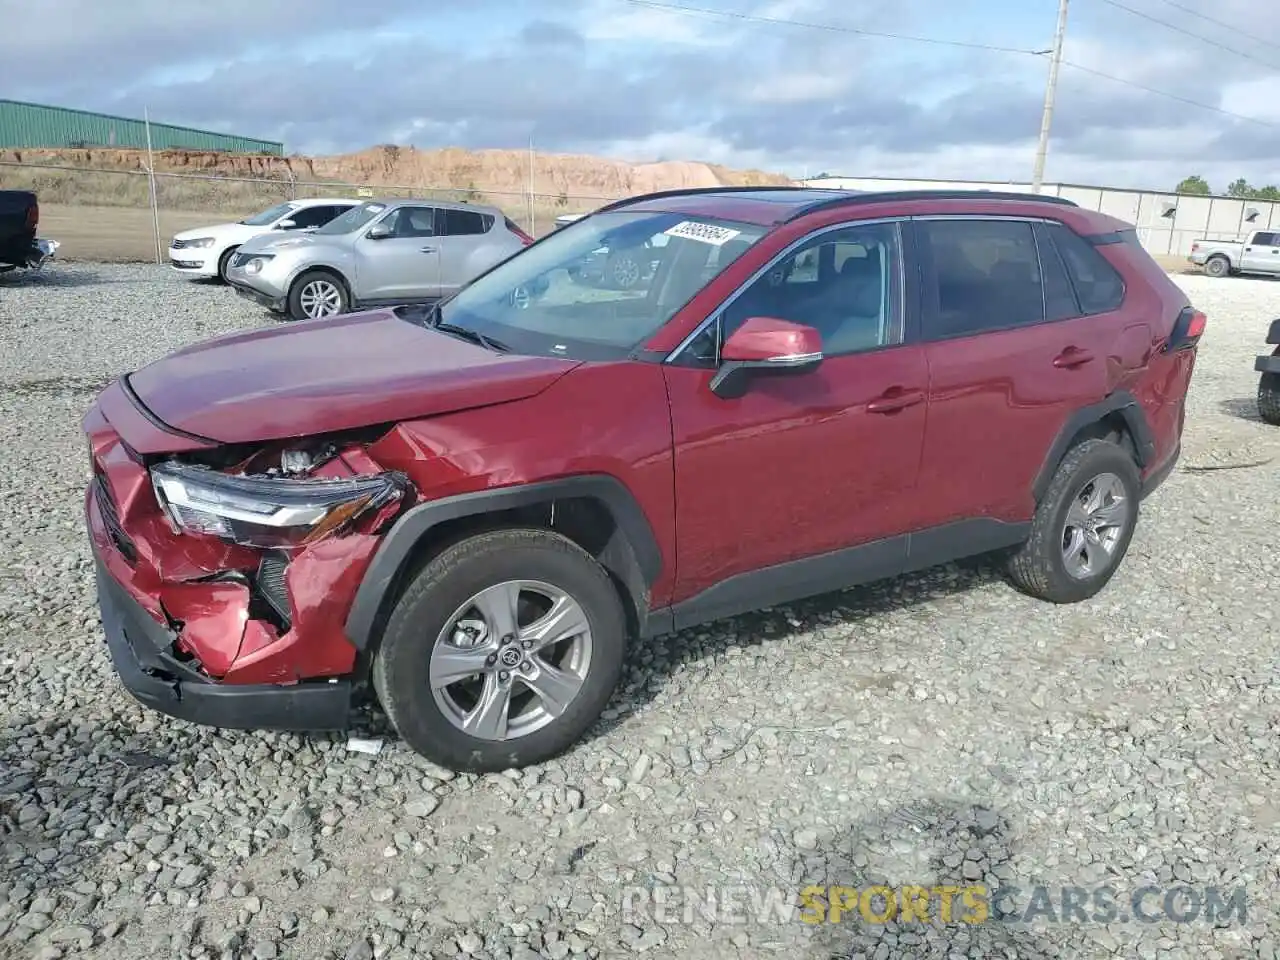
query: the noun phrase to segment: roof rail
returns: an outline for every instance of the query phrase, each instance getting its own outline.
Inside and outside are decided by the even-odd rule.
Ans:
[[[659,191],[622,198],[611,202],[592,211],[598,213],[643,201],[683,196],[694,196],[710,194],[743,193],[755,193],[767,191],[793,192],[811,192],[829,190],[833,188],[810,187],[794,185],[766,184],[753,186],[745,185],[731,185],[711,187],[692,187]]]
[[[1064,206],[1079,207],[1075,201],[1058,196],[1001,191],[971,190],[923,189],[919,190],[874,191],[850,191],[850,195],[817,201],[794,212],[788,219],[793,220],[818,210],[848,205],[888,202],[906,202],[916,200],[968,200],[981,201],[985,200],[1047,203]]]

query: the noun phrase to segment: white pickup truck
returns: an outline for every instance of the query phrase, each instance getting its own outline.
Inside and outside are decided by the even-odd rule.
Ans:
[[[1192,263],[1203,267],[1206,274],[1216,277],[1238,274],[1280,275],[1280,231],[1255,231],[1244,241],[1225,242],[1202,239],[1193,241],[1188,259]]]

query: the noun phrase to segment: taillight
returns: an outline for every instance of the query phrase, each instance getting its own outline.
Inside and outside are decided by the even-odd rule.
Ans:
[[[1197,252],[1201,245],[1197,242],[1193,242],[1191,248],[1191,252]]]
[[[33,230],[37,228],[39,220],[39,209],[38,202],[33,202],[27,212],[26,223],[26,229]]]
[[[1180,313],[1163,352],[1170,352],[1190,349],[1196,346],[1207,326],[1207,316],[1202,312],[1190,307],[1186,307]]]
[[[509,218],[504,218],[507,229],[518,237],[525,246],[531,245],[534,241],[534,239]]]

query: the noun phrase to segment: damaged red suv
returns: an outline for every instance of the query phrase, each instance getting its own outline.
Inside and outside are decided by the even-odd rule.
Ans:
[[[980,553],[1002,551],[1014,585],[1049,602],[1078,602],[1103,589],[1123,560],[1144,497],[1167,477],[1179,455],[1186,395],[1205,318],[1141,248],[1130,225],[1055,198],[981,192],[856,193],[795,188],[730,188],[654,194],[617,203],[545,237],[434,307],[396,307],[198,342],[112,383],[84,418],[95,476],[85,498],[106,638],[122,682],[141,702],[175,717],[231,729],[341,730],[356,699],[373,694],[409,747],[452,769],[493,770],[543,761],[574,744],[599,716],[617,683],[630,641]],[[583,282],[578,266],[602,253],[644,255],[642,278],[624,290]]]

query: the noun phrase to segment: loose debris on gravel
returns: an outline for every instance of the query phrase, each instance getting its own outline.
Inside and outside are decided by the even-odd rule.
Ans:
[[[115,682],[100,635],[80,505],[89,470],[78,418],[108,379],[201,337],[277,322],[221,286],[187,282],[158,267],[60,263],[21,281],[0,281],[0,618],[0,958],[529,958],[603,957],[1006,957],[1273,958],[1280,929],[1271,895],[1280,883],[1280,697],[1276,658],[1278,431],[1258,420],[1252,359],[1280,305],[1280,283],[1179,277],[1210,318],[1190,399],[1182,467],[1146,505],[1124,569],[1098,599],[1059,608],[1020,597],[983,562],[954,566],[656,640],[634,650],[619,694],[593,737],[560,761],[509,775],[455,776],[415,758],[376,715],[352,733],[385,742],[377,756],[347,750],[346,739],[209,731],[143,711]],[[1149,909],[1173,886],[1248,890],[1245,922],[1083,922],[1069,914],[1031,923],[867,923],[854,910],[835,925],[756,915],[751,898],[833,884],[862,888],[872,885],[1111,886],[1123,898],[1148,883],[1160,888]],[[738,902],[707,913],[674,895],[664,913],[635,888],[737,892]]]

